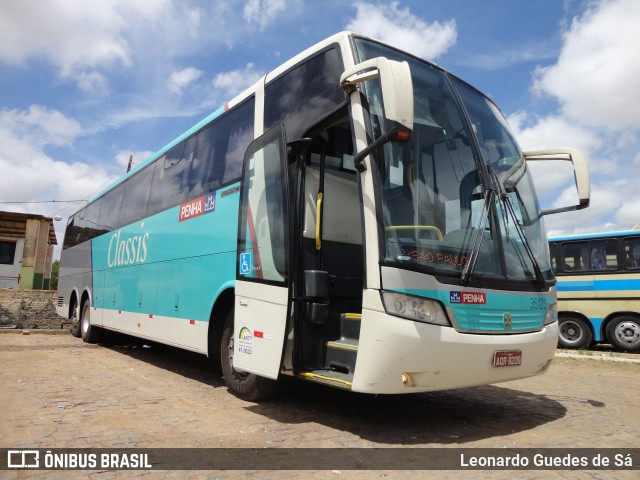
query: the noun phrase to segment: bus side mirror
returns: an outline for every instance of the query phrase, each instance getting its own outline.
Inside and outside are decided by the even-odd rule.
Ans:
[[[353,160],[358,171],[364,171],[363,159],[372,151],[390,141],[408,141],[411,137],[414,116],[413,109],[414,104],[412,79],[408,63],[390,60],[384,57],[378,57],[358,64],[345,70],[341,76],[340,83],[342,89],[349,95],[357,90],[358,84],[371,80],[380,78],[382,108],[384,112],[385,133],[356,155]]]
[[[583,209],[588,207],[590,202],[590,185],[588,169],[585,158],[578,149],[570,148],[556,148],[552,149],[546,149],[524,152],[524,157],[527,162],[540,161],[554,162],[561,161],[568,161],[572,163],[574,172],[574,178],[578,196],[578,204],[556,208],[545,209],[540,212],[540,216]]]
[[[413,109],[413,88],[411,74],[408,63],[390,60],[384,57],[379,57],[363,62],[345,70],[341,76],[340,83],[342,89],[349,94],[355,91],[360,83],[380,77],[383,107],[386,119],[401,125],[407,130],[412,131],[414,118]]]

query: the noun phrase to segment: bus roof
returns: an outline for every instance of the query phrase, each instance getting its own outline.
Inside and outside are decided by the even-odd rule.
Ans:
[[[569,241],[582,240],[605,238],[610,238],[628,236],[633,236],[640,235],[640,230],[627,230],[625,231],[620,231],[608,232],[596,233],[582,234],[552,237],[547,240],[550,242]]]

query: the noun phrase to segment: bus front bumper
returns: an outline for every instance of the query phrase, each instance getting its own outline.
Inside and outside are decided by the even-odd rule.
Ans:
[[[530,333],[498,335],[492,334],[471,334],[458,332],[453,328],[422,323],[391,316],[383,312],[363,309],[357,361],[352,384],[352,391],[369,393],[392,394],[434,391],[491,384],[525,378],[546,372],[553,358],[558,340],[558,322],[545,326],[542,330]],[[521,364],[508,366],[494,366],[494,356],[496,352],[508,352],[521,351]]]

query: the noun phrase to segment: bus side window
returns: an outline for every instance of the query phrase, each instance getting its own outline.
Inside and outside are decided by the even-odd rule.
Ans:
[[[566,272],[580,272],[588,269],[589,255],[589,247],[588,242],[576,242],[574,243],[567,243],[562,246],[562,252],[563,270]]]
[[[618,270],[618,261],[617,257],[618,249],[618,241],[614,239],[591,241],[591,270]]]
[[[623,240],[624,250],[624,254],[625,268],[634,270],[636,269],[640,269],[640,238],[626,238]]]
[[[292,140],[298,139],[321,117],[345,101],[345,94],[340,87],[340,76],[343,70],[342,62],[338,49],[332,48],[308,60],[295,67],[267,85],[265,89],[265,102],[264,125],[265,131],[281,122],[285,125],[287,139]]]
[[[549,247],[550,253],[550,257],[552,269],[556,274],[558,272],[557,257],[557,252],[558,248],[557,244],[550,244]]]
[[[253,98],[243,104],[226,113],[212,124],[203,129],[197,136],[197,149],[194,157],[190,183],[190,198],[196,197],[213,191],[228,183],[240,180],[244,153],[254,137],[254,110],[255,102]]]
[[[147,206],[149,194],[149,188],[157,162],[153,162],[136,173],[122,184],[123,192],[122,203],[123,207],[119,221],[119,226],[128,225],[148,215],[148,210]]]
[[[147,215],[153,215],[182,202],[186,199],[188,188],[189,177],[191,166],[191,162],[195,148],[196,141],[196,137],[191,137],[188,141],[177,146],[170,150],[167,154],[156,161],[156,167],[153,173],[153,180],[149,179],[147,184],[151,185],[148,202]]]
[[[99,201],[102,205],[99,217],[99,228],[105,232],[108,232],[119,228],[122,226],[119,222],[119,214],[121,210],[121,204],[124,188],[122,183],[105,194]]]

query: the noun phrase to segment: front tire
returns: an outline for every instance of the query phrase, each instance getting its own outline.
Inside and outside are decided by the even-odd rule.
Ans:
[[[589,327],[585,321],[577,317],[559,317],[559,336],[558,345],[562,348],[574,349],[585,348],[591,345],[593,336]]]
[[[84,342],[89,343],[96,343],[100,341],[102,337],[103,331],[101,328],[91,324],[90,313],[91,311],[89,301],[85,301],[81,309],[80,324],[81,335]]]
[[[273,380],[250,373],[235,370],[233,367],[234,343],[234,312],[232,309],[227,316],[222,333],[220,351],[221,366],[225,382],[229,390],[235,395],[243,400],[252,401],[257,401],[268,397],[274,394],[277,389],[277,382]]]
[[[624,316],[612,320],[607,326],[606,330],[608,339],[614,347],[624,351],[635,352],[640,351],[640,320],[637,318],[629,316]]]

